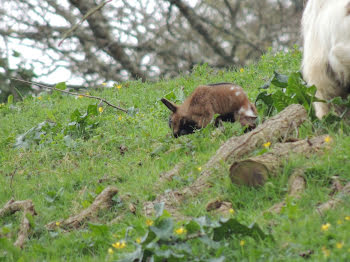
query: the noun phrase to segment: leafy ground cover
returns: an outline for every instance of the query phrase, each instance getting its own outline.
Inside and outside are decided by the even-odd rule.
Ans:
[[[22,250],[13,246],[21,220],[21,213],[0,218],[0,261],[128,261],[141,256],[147,261],[301,261],[308,259],[314,261],[347,261],[350,256],[350,199],[345,195],[343,204],[321,215],[317,211],[317,206],[332,198],[331,180],[335,177],[343,184],[350,181],[350,127],[341,120],[332,118],[320,122],[312,118],[299,129],[298,137],[303,138],[328,133],[330,137],[330,149],[320,156],[293,156],[284,166],[279,175],[260,188],[239,187],[231,184],[228,175],[228,168],[214,174],[212,187],[182,205],[179,212],[190,219],[177,221],[159,205],[154,216],[146,217],[143,213],[143,203],[155,199],[156,195],[171,189],[179,189],[190,185],[199,175],[203,166],[228,137],[240,135],[243,131],[239,124],[224,123],[223,128],[216,129],[212,124],[194,134],[174,139],[168,127],[168,110],[159,100],[164,97],[179,103],[200,84],[223,82],[234,82],[242,86],[253,101],[260,96],[259,106],[260,122],[274,111],[279,111],[284,104],[276,102],[277,97],[283,97],[285,103],[294,102],[292,95],[279,89],[285,87],[281,78],[280,83],[274,82],[266,89],[259,89],[271,81],[274,71],[292,76],[291,81],[296,81],[301,58],[300,52],[295,49],[277,54],[266,53],[257,64],[245,68],[216,71],[205,65],[196,67],[192,73],[172,80],[164,80],[154,83],[128,82],[112,85],[104,85],[85,91],[128,109],[127,114],[87,98],[70,96],[57,92],[44,92],[36,97],[26,97],[22,102],[0,105],[0,208],[10,199],[20,200],[31,199],[39,215],[29,218],[33,229],[29,239]],[[107,211],[101,212],[80,229],[67,231],[61,228],[58,222],[55,230],[49,231],[44,227],[47,223],[69,217],[88,207],[102,190],[111,185],[117,187],[120,192],[113,199],[113,207]],[[268,208],[286,198],[288,177],[296,167],[305,167],[306,190],[299,199],[287,198],[286,205],[280,214],[265,212]],[[233,207],[223,220],[219,214],[206,212],[206,205],[214,199],[230,202]],[[180,170],[171,181],[160,180],[160,175],[178,164],[182,164]]]

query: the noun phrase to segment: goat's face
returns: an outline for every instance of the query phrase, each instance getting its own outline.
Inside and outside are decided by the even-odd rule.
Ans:
[[[239,121],[242,126],[247,126],[248,128],[248,130],[254,129],[256,127],[257,111],[255,105],[251,103],[250,103],[246,106],[242,106],[238,112],[236,113],[235,114],[235,119]]]
[[[161,100],[168,108],[172,113],[169,118],[169,127],[172,129],[174,137],[176,137],[176,138],[180,136],[189,134],[193,133],[196,128],[197,130],[197,126],[196,123],[187,117],[183,115],[180,111],[179,106],[174,104],[166,99],[162,98]]]

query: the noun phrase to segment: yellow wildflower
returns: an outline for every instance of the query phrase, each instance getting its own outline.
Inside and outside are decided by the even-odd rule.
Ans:
[[[83,98],[83,95],[79,95],[78,98]]]
[[[245,244],[245,240],[241,240],[239,244],[241,244],[239,245],[243,247]]]
[[[121,243],[121,248],[125,248],[126,247],[126,243],[127,242],[123,241]]]
[[[116,87],[117,89],[121,89],[122,87],[122,85],[117,85]]]
[[[230,210],[229,208],[229,213],[233,215],[235,212],[235,210],[231,208]]]
[[[152,226],[154,222],[152,220],[148,219],[146,221],[146,225],[148,226]]]
[[[118,249],[122,249],[126,247],[126,245],[125,241],[118,241],[113,244],[111,245],[115,248]]]
[[[198,167],[197,170],[200,171],[203,169],[200,167]]]
[[[104,107],[99,107],[98,110],[101,114],[102,113],[104,109],[102,108]]]
[[[321,230],[324,231],[326,231],[330,228],[331,224],[329,223],[325,223],[327,224],[323,224],[321,227]]]
[[[114,252],[112,248],[109,248],[108,251],[109,254],[113,254]]]
[[[339,225],[343,224],[343,221],[341,220],[337,220],[337,224]]]
[[[240,72],[243,73],[244,72],[244,68],[240,68]]]
[[[325,257],[331,256],[330,255],[330,250],[329,250],[325,247],[323,245],[322,250],[322,251]]]
[[[58,221],[54,224],[56,224],[56,226],[60,226],[60,222]]]
[[[266,148],[269,148],[271,144],[271,142],[267,142],[262,145]]]
[[[121,245],[119,241],[113,244],[112,245],[114,248],[119,249]]]
[[[103,81],[102,85],[105,86],[108,84],[104,82]]]
[[[141,238],[139,236],[136,240],[136,241],[139,245],[141,242]]]
[[[345,219],[345,220],[350,221],[350,216],[346,216]]]
[[[187,232],[187,230],[185,228],[181,227],[177,229],[176,228],[175,232],[177,235],[181,235]]]
[[[324,139],[324,140],[326,143],[330,143],[332,140],[333,139],[329,136],[326,136]]]
[[[42,96],[40,96],[36,98],[39,100],[42,100]]]
[[[336,242],[336,247],[337,249],[341,249],[343,247],[344,243],[342,242],[338,242],[337,244]]]
[[[118,119],[119,121],[122,120],[122,116],[119,116]]]

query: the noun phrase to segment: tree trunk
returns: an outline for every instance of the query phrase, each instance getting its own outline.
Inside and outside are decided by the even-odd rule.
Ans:
[[[233,163],[230,169],[230,177],[232,182],[239,185],[256,186],[260,186],[264,184],[269,177],[276,175],[285,162],[286,159],[292,154],[300,154],[302,153],[306,156],[310,154],[316,153],[323,149],[327,144],[325,138],[329,135],[325,135],[313,138],[290,143],[278,143],[268,152],[262,155],[250,158]]]

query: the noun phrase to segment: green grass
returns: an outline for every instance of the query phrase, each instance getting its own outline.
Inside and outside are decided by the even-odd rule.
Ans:
[[[115,260],[132,249],[131,245],[110,255],[107,251],[111,244],[123,238],[128,227],[134,227],[130,234],[134,239],[144,234],[147,228],[142,210],[144,201],[153,200],[157,195],[169,189],[181,189],[191,184],[199,174],[198,167],[202,167],[225,141],[233,135],[239,135],[243,132],[238,124],[225,123],[222,131],[211,125],[191,135],[173,139],[167,124],[169,112],[159,99],[166,95],[179,99],[178,91],[183,85],[185,96],[189,95],[199,84],[221,82],[235,82],[244,88],[251,100],[255,99],[261,86],[272,77],[274,69],[283,74],[293,72],[300,68],[301,53],[295,49],[285,53],[267,54],[256,64],[240,70],[215,71],[205,65],[197,67],[192,74],[171,80],[162,80],[156,83],[127,82],[122,84],[122,89],[99,87],[87,91],[93,95],[103,97],[115,104],[125,108],[135,107],[138,111],[129,115],[108,107],[92,120],[99,123],[87,133],[86,140],[76,135],[72,141],[66,142],[61,130],[71,122],[70,117],[76,108],[81,112],[96,101],[85,98],[77,98],[54,92],[41,94],[41,99],[29,97],[21,102],[0,107],[0,208],[11,198],[18,200],[32,199],[38,214],[33,220],[34,229],[23,250],[13,249],[10,243],[15,241],[21,218],[20,213],[0,219],[0,261],[92,261]],[[349,126],[344,124],[336,127],[311,124],[309,121],[300,128],[300,138],[327,133],[333,138],[330,149],[320,156],[295,156],[288,161],[277,177],[271,178],[265,186],[257,189],[235,186],[229,182],[227,165],[214,173],[211,179],[213,186],[198,196],[186,201],[179,210],[183,215],[197,217],[205,215],[216,216],[206,212],[206,204],[211,200],[218,198],[232,203],[235,211],[234,216],[242,223],[248,225],[255,222],[267,233],[271,233],[275,241],[255,240],[249,237],[241,238],[236,236],[221,242],[222,247],[215,253],[201,249],[201,245],[192,244],[194,254],[206,253],[207,257],[215,258],[224,255],[228,261],[304,261],[300,253],[312,250],[310,261],[346,261],[350,256],[350,222],[344,219],[350,215],[349,197],[343,204],[321,216],[316,211],[317,205],[330,199],[330,181],[336,174],[344,184],[350,180],[350,147]],[[91,222],[106,226],[108,234],[99,234],[90,225],[80,230],[65,232],[59,229],[51,233],[43,227],[46,223],[68,217],[86,208],[103,189],[109,185],[117,186],[119,199],[111,209],[101,213]],[[295,167],[306,166],[307,188],[300,199],[288,199],[286,207],[279,216],[263,212],[285,198],[287,190],[287,180]],[[57,123],[58,128],[42,138],[40,143],[25,149],[14,149],[16,137],[45,120]],[[180,172],[171,182],[159,182],[160,174],[173,168],[178,163],[183,163]],[[321,231],[321,225],[331,223],[329,231]],[[136,208],[136,214],[132,214],[127,207],[132,203]],[[128,148],[123,154],[120,150],[121,146]],[[245,246],[239,246],[240,240],[245,240]],[[118,217],[118,222],[113,224],[108,223]],[[341,248],[337,248],[337,243],[344,243]],[[100,183],[101,178],[108,178]]]

